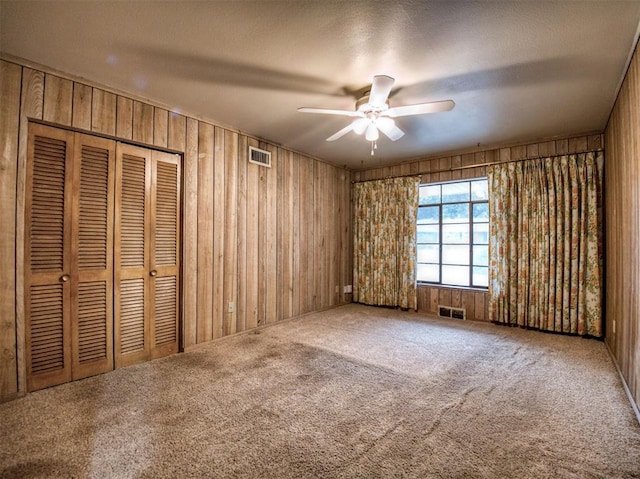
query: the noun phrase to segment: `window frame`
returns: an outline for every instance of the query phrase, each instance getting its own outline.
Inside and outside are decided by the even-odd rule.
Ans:
[[[420,186],[440,186],[440,199],[439,203],[419,204],[418,208],[423,207],[438,207],[438,243],[422,243],[418,242],[418,234],[416,234],[416,248],[420,245],[438,245],[438,269],[439,281],[429,281],[416,279],[417,285],[429,285],[467,289],[488,290],[488,285],[479,285],[473,283],[473,275],[474,267],[486,268],[488,274],[488,265],[474,264],[474,246],[486,246],[488,251],[488,236],[486,243],[478,243],[474,242],[474,224],[486,224],[488,230],[489,220],[474,222],[473,211],[476,204],[486,204],[488,208],[489,199],[473,200],[471,190],[472,182],[477,181],[488,181],[487,177],[480,177],[461,180],[456,180],[428,183],[421,183]],[[468,262],[461,264],[444,263],[443,258],[443,246],[455,245],[457,243],[445,243],[443,234],[444,226],[449,224],[460,225],[467,225],[468,239],[468,244],[460,243],[460,245],[468,246]],[[469,199],[461,201],[442,202],[442,185],[451,184],[457,183],[469,183]],[[468,285],[461,285],[446,283],[443,282],[443,266],[459,266],[457,265],[468,267]],[[443,218],[443,205],[456,205],[457,204],[468,205],[468,222],[460,222],[444,223]],[[437,263],[419,262],[417,256],[417,248],[416,250],[416,265],[423,264],[435,265]],[[416,229],[420,224],[416,218]],[[433,226],[436,223],[426,223]]]

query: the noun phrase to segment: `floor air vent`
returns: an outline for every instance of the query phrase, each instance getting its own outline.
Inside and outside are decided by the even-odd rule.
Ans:
[[[249,162],[260,165],[266,167],[271,167],[271,152],[263,150],[255,147],[251,146],[249,148]]]
[[[455,319],[466,320],[466,315],[464,308],[456,308],[447,306],[443,306],[439,305],[438,308],[438,315],[441,317],[446,317]]]

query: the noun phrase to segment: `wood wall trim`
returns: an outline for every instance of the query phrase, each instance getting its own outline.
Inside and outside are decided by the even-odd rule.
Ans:
[[[640,237],[640,163],[640,64],[640,56],[636,48],[623,82],[605,131],[605,147],[606,155],[604,180],[605,206],[606,260],[605,265],[606,301],[605,312],[606,343],[637,407],[640,403]]]

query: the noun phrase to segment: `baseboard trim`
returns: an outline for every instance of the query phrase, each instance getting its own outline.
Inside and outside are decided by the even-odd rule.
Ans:
[[[609,346],[605,340],[605,346],[608,353],[617,371],[632,408],[635,413],[638,422],[640,425],[640,411],[630,390],[619,366],[614,355]]]

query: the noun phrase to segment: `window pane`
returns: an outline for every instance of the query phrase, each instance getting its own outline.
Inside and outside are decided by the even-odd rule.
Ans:
[[[484,180],[472,181],[471,184],[471,198],[473,201],[480,200],[488,200],[488,182],[485,178]]]
[[[418,208],[418,224],[438,224],[440,220],[439,217],[439,206],[430,206],[426,207],[424,206]]]
[[[442,245],[442,264],[460,264],[469,265],[469,245]]]
[[[473,244],[488,244],[488,235],[489,225],[490,224],[486,223],[473,224]]]
[[[426,185],[424,186],[420,186],[419,191],[419,205],[431,204],[435,204],[440,203],[441,195],[441,185]]]
[[[451,224],[443,225],[442,230],[443,239],[443,243],[460,243],[469,244],[469,223],[463,223],[461,224]]]
[[[476,222],[489,221],[488,203],[478,203],[473,205],[473,221]]]
[[[417,225],[417,243],[439,243],[439,225]]]
[[[458,223],[469,222],[469,203],[462,203],[460,204],[442,205],[442,211],[443,223]]]
[[[470,197],[469,182],[462,182],[460,183],[451,183],[442,185],[442,202],[447,203],[463,201],[469,201]]]
[[[479,246],[475,245],[473,247],[473,265],[488,266],[488,246],[484,245]]]
[[[440,282],[439,271],[439,265],[435,264],[425,264],[417,263],[417,281]]]
[[[420,263],[439,263],[439,245],[435,244],[436,245],[417,245],[417,261]]]
[[[488,287],[488,267],[473,267],[473,286],[479,286]]]
[[[444,284],[464,286],[469,286],[469,266],[453,266],[443,265],[442,270],[442,283]]]

